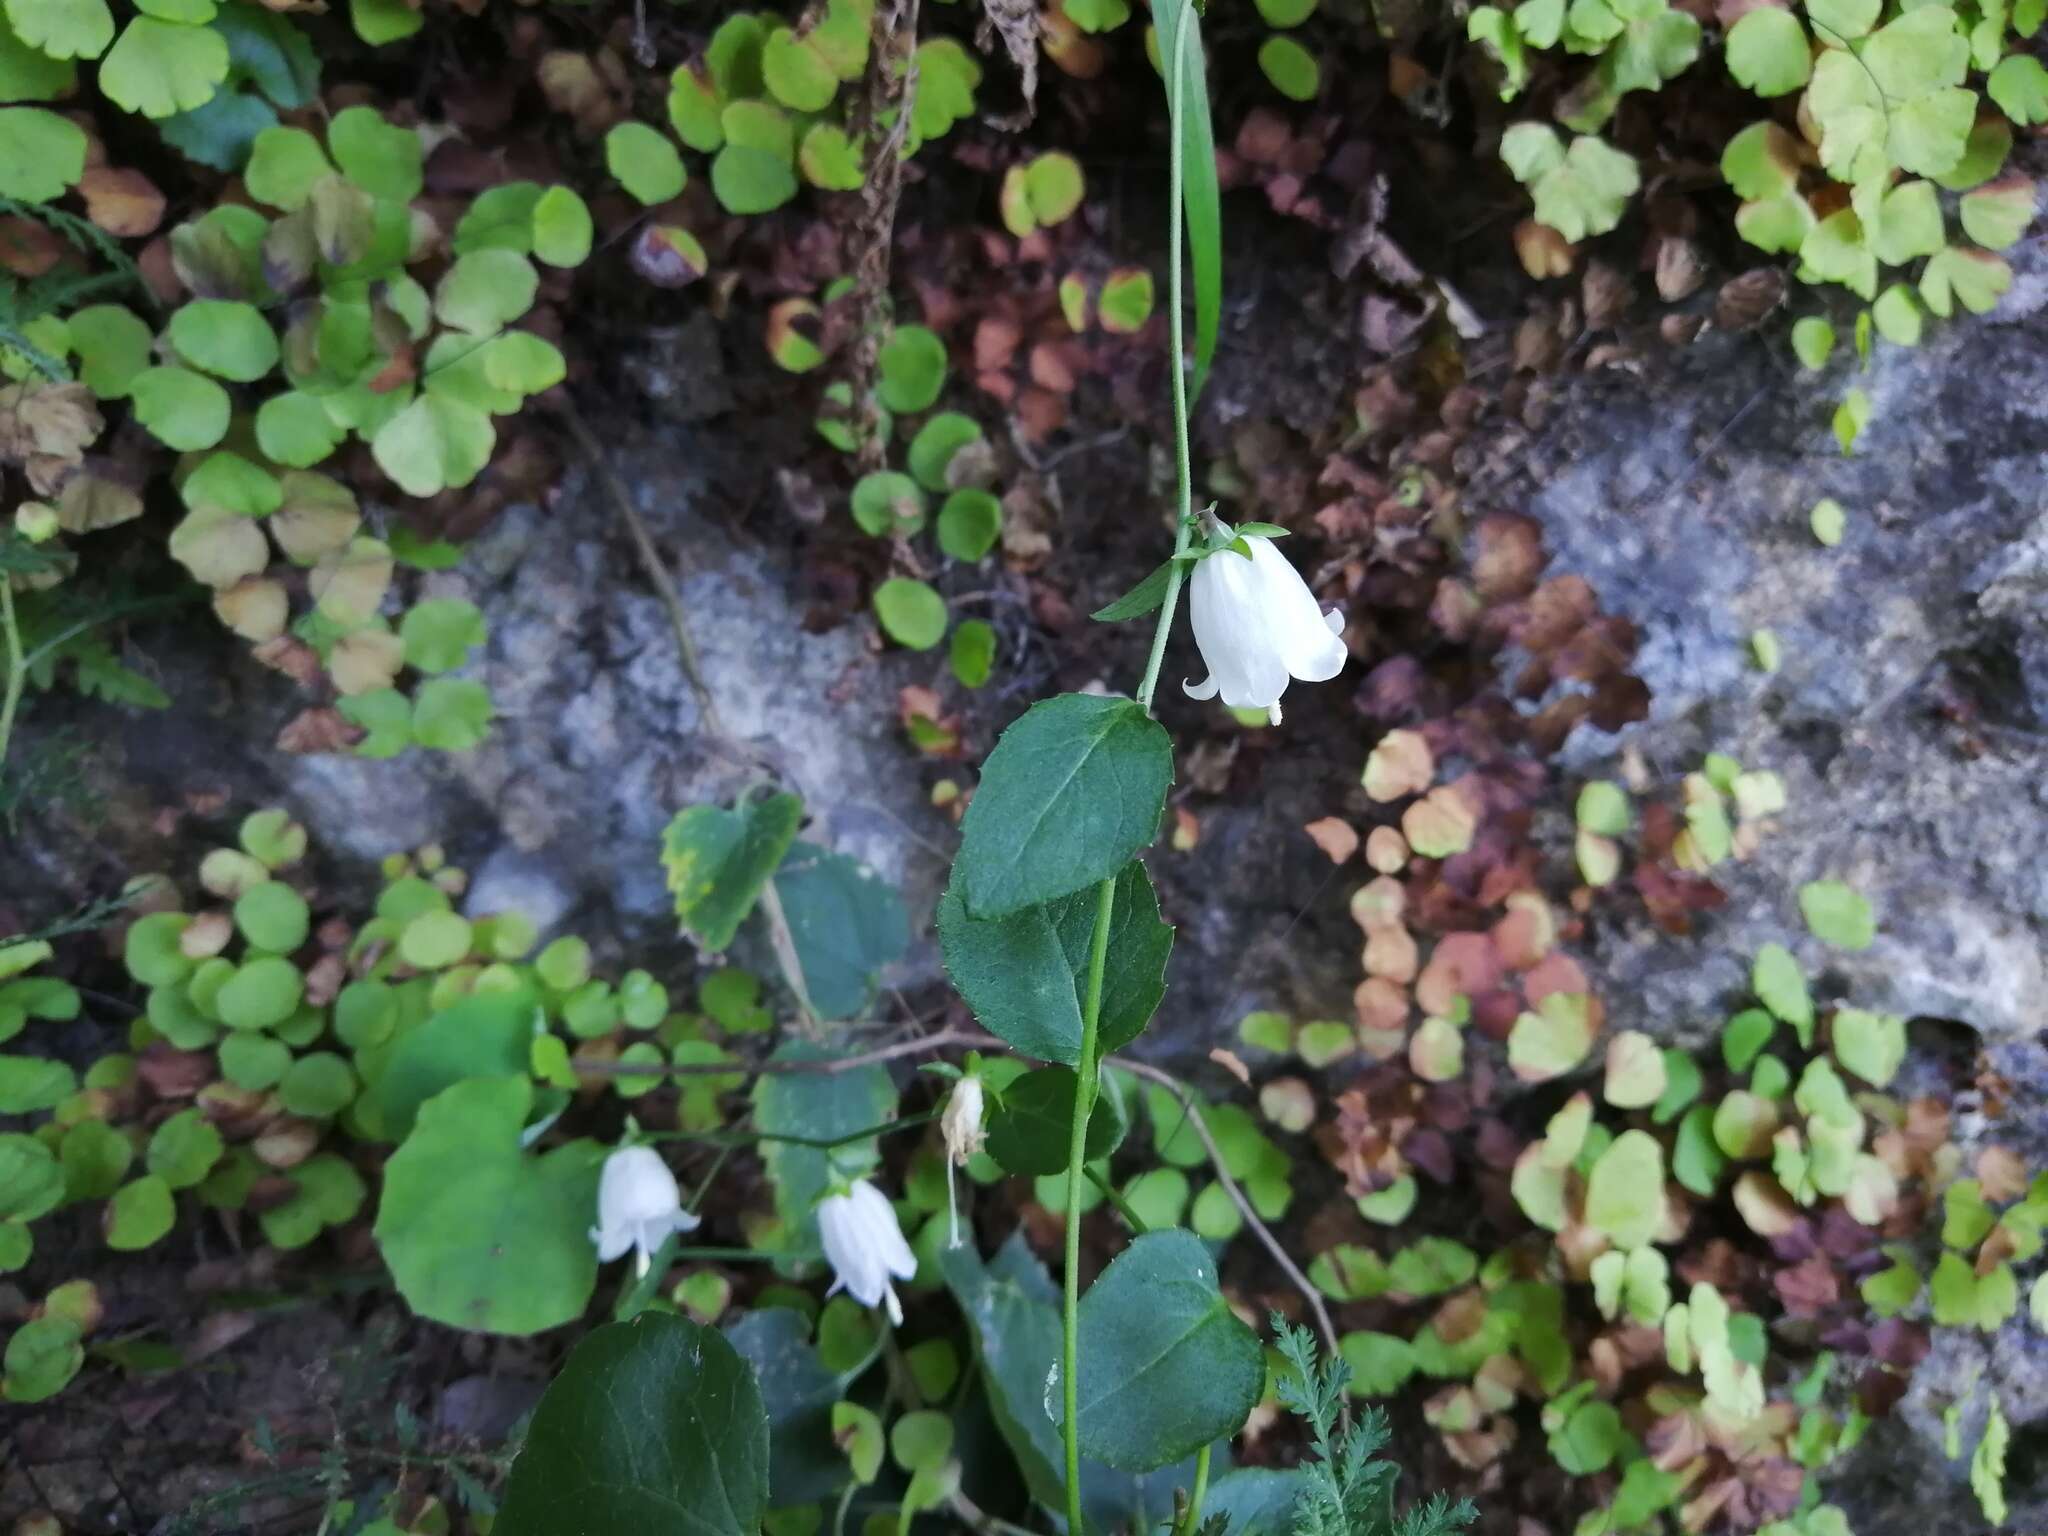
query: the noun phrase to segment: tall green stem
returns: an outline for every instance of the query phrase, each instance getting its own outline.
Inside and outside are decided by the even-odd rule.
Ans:
[[[1185,1517],[1176,1530],[1175,1536],[1195,1536],[1200,1529],[1210,1471],[1211,1447],[1203,1446],[1197,1454],[1194,1485],[1190,1502]]]
[[[25,686],[26,671],[10,580],[4,572],[0,572],[0,633],[4,633],[7,655],[7,671],[3,694],[0,694],[0,765],[4,765],[10,742],[14,719]]]
[[[1066,1213],[1063,1309],[1063,1350],[1061,1374],[1068,1528],[1075,1536],[1082,1536],[1080,1457],[1078,1434],[1078,1310],[1080,1291],[1080,1203],[1083,1184],[1087,1127],[1094,1107],[1099,1074],[1098,1027],[1107,958],[1108,938],[1114,910],[1115,882],[1113,877],[1099,885],[1097,912],[1093,931],[1070,1135]]]
[[[1113,875],[1099,886],[1073,1106],[1066,1199],[1061,1380],[1068,1536],[1086,1536],[1082,1507],[1078,1426],[1078,1336],[1080,1216],[1087,1130],[1099,1084],[1099,1023],[1109,935],[1116,900]],[[1174,555],[1183,554],[1190,546],[1193,524],[1193,496],[1183,314],[1183,184],[1181,91],[1170,88],[1168,308],[1177,481]],[[1171,564],[1137,701],[1150,714],[1184,577],[1184,566],[1178,559]],[[1175,55],[1167,64],[1169,82],[1181,79],[1190,25],[1177,33]],[[1208,1450],[1200,1452],[1193,1509],[1199,1514],[1207,1482]]]
[[[1170,114],[1169,190],[1168,315],[1177,476],[1177,509],[1174,555],[1182,555],[1190,546],[1193,524],[1193,491],[1183,325],[1183,221],[1184,171],[1181,152],[1180,91],[1169,90]],[[1184,576],[1185,565],[1176,559],[1170,568],[1144,676],[1136,700],[1150,713]],[[1184,51],[1193,27],[1184,24],[1178,31],[1168,80],[1178,82],[1184,67]]]

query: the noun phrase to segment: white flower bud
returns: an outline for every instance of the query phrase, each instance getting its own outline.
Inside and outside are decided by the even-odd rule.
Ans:
[[[647,1146],[627,1146],[614,1151],[603,1164],[598,1193],[598,1224],[589,1231],[590,1239],[598,1246],[600,1262],[610,1262],[631,1249],[637,1251],[637,1272],[646,1273],[652,1255],[672,1232],[689,1232],[700,1224],[699,1218],[682,1209],[677,1181],[659,1154]]]
[[[822,1247],[837,1276],[828,1296],[844,1289],[864,1306],[886,1305],[892,1323],[901,1325],[903,1314],[891,1280],[909,1280],[916,1274],[917,1262],[904,1237],[890,1202],[871,1182],[858,1179],[843,1193],[830,1194],[819,1202],[816,1212]]]
[[[1191,620],[1200,653],[1211,674],[1202,684],[1183,683],[1189,697],[1205,700],[1219,695],[1228,707],[1265,709],[1277,725],[1280,697],[1291,679],[1322,682],[1338,675],[1348,655],[1342,639],[1343,618],[1334,608],[1325,614],[1300,574],[1266,537],[1245,535],[1251,559],[1224,549],[1198,562],[1190,579]]]

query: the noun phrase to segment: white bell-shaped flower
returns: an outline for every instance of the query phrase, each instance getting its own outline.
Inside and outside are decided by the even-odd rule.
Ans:
[[[963,1166],[984,1146],[984,1089],[979,1077],[970,1071],[956,1082],[941,1118],[941,1127],[947,1154],[946,1164],[950,1228],[949,1247],[960,1247],[960,1238],[955,1178],[955,1166]]]
[[[1323,681],[1337,676],[1347,658],[1341,613],[1333,609],[1325,613],[1302,577],[1266,537],[1245,535],[1251,558],[1224,549],[1198,562],[1190,579],[1191,619],[1197,644],[1211,675],[1199,685],[1183,682],[1188,696],[1203,701],[1220,695],[1227,707],[1266,709],[1275,725],[1280,721],[1280,697],[1290,680]]]
[[[682,1209],[679,1188],[672,1173],[657,1151],[645,1146],[625,1146],[611,1153],[602,1169],[598,1194],[598,1225],[589,1231],[602,1263],[614,1260],[631,1249],[637,1251],[636,1270],[644,1275],[653,1254],[672,1232],[689,1232],[701,1224],[698,1217]]]
[[[822,1245],[836,1276],[828,1296],[843,1289],[865,1306],[886,1305],[891,1322],[900,1325],[904,1317],[891,1279],[907,1281],[914,1276],[918,1267],[888,1199],[870,1181],[856,1180],[845,1192],[829,1194],[818,1203],[816,1214]]]

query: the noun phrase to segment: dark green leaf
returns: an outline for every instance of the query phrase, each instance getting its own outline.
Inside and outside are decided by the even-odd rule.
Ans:
[[[981,1022],[1022,1054],[1069,1066],[1078,1064],[1092,935],[1099,902],[1092,888],[994,921],[975,921],[952,890],[942,897],[938,911],[939,932],[948,973]],[[1119,874],[1110,932],[1098,1037],[1102,1052],[1114,1051],[1138,1036],[1160,1002],[1174,930],[1159,919],[1157,900],[1142,864],[1134,860]]]
[[[1175,1229],[1142,1235],[1120,1254],[1083,1297],[1080,1309],[1080,1437],[1085,1454],[1124,1470],[1145,1471],[1164,1466],[1239,1431],[1259,1398],[1266,1370],[1258,1336],[1232,1313],[1219,1288],[1214,1261],[1204,1243],[1188,1231]]]
[[[289,111],[308,106],[318,93],[321,72],[319,57],[307,35],[287,17],[245,0],[228,0],[211,24],[228,38],[231,80],[250,81],[278,109]]]
[[[601,1326],[580,1342],[542,1399],[512,1473],[494,1529],[498,1536],[567,1536],[573,1532],[669,1531],[697,1536],[758,1536],[769,1498],[768,1418],[751,1369],[723,1335],[674,1315],[644,1311],[632,1321]]]
[[[953,887],[977,919],[997,918],[1073,893],[1113,875],[1156,836],[1173,770],[1172,744],[1165,730],[1131,700],[1069,693],[1037,704],[1006,730],[984,765],[981,784],[965,816]]]
[[[1120,598],[1093,613],[1090,618],[1099,622],[1121,622],[1155,611],[1163,603],[1174,565],[1172,560],[1163,562]]]
[[[273,107],[251,92],[224,89],[198,108],[160,120],[157,126],[164,140],[195,162],[226,172],[238,172],[246,164],[257,135],[279,123]]]
[[[1006,1173],[1036,1176],[1059,1174],[1068,1167],[1076,1081],[1075,1071],[1062,1065],[1033,1069],[1003,1090],[988,1119],[988,1152]],[[1114,1153],[1129,1127],[1120,1092],[1112,1080],[1104,1079],[1097,1095],[1086,1138],[1085,1160],[1091,1162]]]
[[[754,1126],[761,1133],[828,1140],[880,1125],[895,1116],[897,1091],[886,1069],[878,1064],[843,1072],[763,1074],[753,1090]],[[852,1175],[872,1169],[879,1157],[872,1137],[828,1149],[788,1142],[764,1141],[760,1151],[776,1190],[777,1209],[786,1224],[793,1247],[815,1247],[815,1207],[837,1170]],[[841,1053],[803,1042],[793,1042],[776,1051],[774,1060],[821,1060]]]
[[[846,1019],[862,1013],[876,992],[882,970],[901,957],[909,942],[909,922],[901,899],[893,887],[855,859],[798,840],[775,875],[775,883],[814,1008],[826,1019]]]
[[[789,1308],[771,1307],[746,1313],[723,1332],[727,1340],[752,1368],[766,1412],[769,1429],[769,1504],[777,1508],[812,1502],[836,1494],[846,1483],[847,1464],[834,1439],[831,1408],[850,1384],[847,1377],[827,1369],[809,1340],[809,1324],[803,1315]]]
[[[1050,1509],[1064,1506],[1063,1450],[1058,1422],[1046,1407],[1048,1385],[1060,1351],[1061,1324],[1057,1290],[1019,1233],[985,1266],[972,1246],[941,1250],[940,1267],[972,1330],[990,1410],[1034,1498]],[[1174,1490],[1192,1485],[1192,1461],[1152,1473],[1128,1475],[1083,1459],[1082,1498],[1087,1536],[1157,1528],[1173,1513]],[[1225,1458],[1220,1447],[1213,1461],[1220,1481]]]

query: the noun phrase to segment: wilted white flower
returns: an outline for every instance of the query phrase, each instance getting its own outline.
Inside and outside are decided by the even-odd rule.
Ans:
[[[1266,709],[1275,725],[1281,720],[1280,697],[1290,680],[1323,681],[1337,676],[1346,659],[1342,615],[1333,609],[1326,614],[1294,566],[1263,536],[1245,535],[1251,559],[1225,549],[1198,562],[1190,580],[1191,619],[1198,647],[1211,676],[1199,685],[1183,683],[1189,697],[1205,700],[1220,695],[1228,707]]]
[[[837,1276],[828,1296],[843,1289],[868,1308],[885,1304],[892,1323],[900,1325],[904,1315],[890,1279],[910,1280],[918,1267],[888,1199],[870,1182],[858,1179],[843,1193],[829,1194],[819,1202],[816,1213],[822,1246]]]
[[[949,1246],[957,1248],[960,1244],[957,1201],[955,1190],[955,1167],[964,1164],[984,1147],[984,1091],[980,1078],[969,1071],[957,1081],[941,1118],[941,1127],[947,1152],[947,1173],[950,1229]]]
[[[964,1165],[971,1157],[982,1150],[985,1140],[983,1125],[985,1094],[979,1076],[967,1073],[957,1080],[941,1118],[941,1127],[950,1162]]]
[[[590,1239],[598,1246],[600,1262],[610,1262],[631,1249],[637,1250],[636,1271],[645,1275],[652,1256],[671,1232],[690,1232],[700,1224],[699,1218],[681,1208],[680,1192],[673,1174],[657,1152],[646,1146],[627,1146],[610,1153],[602,1170],[598,1194],[598,1225],[590,1230]]]

